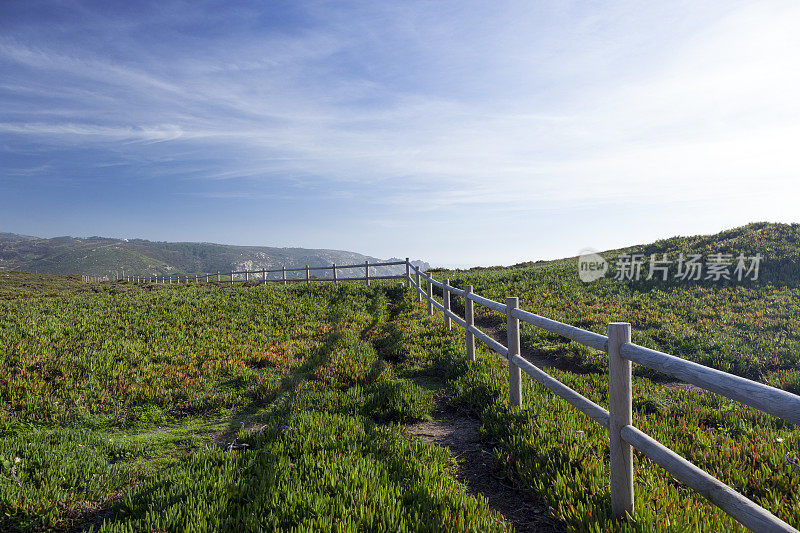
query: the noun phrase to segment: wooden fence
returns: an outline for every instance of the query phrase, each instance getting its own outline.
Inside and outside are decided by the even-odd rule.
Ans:
[[[795,528],[635,427],[632,422],[631,362],[635,362],[796,424],[800,424],[800,396],[631,343],[631,324],[619,322],[609,324],[607,337],[519,309],[517,297],[507,297],[505,304],[493,301],[474,293],[469,285],[462,289],[451,286],[448,280],[438,281],[414,266],[414,280],[407,280],[416,288],[418,301],[426,300],[429,316],[435,307],[443,313],[446,328],[453,322],[464,328],[468,358],[475,359],[474,339],[478,338],[492,350],[507,358],[511,406],[522,406],[521,370],[607,429],[610,434],[610,480],[612,515],[617,519],[634,514],[634,484],[632,447],[636,449],[748,528],[757,532],[798,532]],[[520,353],[520,320],[594,349],[605,351],[609,358],[609,411],[603,408],[557,380],[523,358]],[[506,315],[508,348],[474,326],[474,302]],[[463,297],[465,301],[465,317],[461,318],[451,310],[450,294]],[[432,289],[436,285],[442,292],[442,304],[434,299]],[[424,290],[420,279],[426,280]]]
[[[248,281],[249,274],[262,274],[265,284],[269,272],[283,272],[282,282],[287,283],[285,271],[305,271],[306,277],[294,282],[363,280],[403,278],[407,287],[415,287],[417,301],[426,300],[429,316],[437,309],[443,313],[445,327],[452,328],[452,322],[465,329],[466,352],[469,359],[475,360],[475,338],[508,360],[508,377],[511,406],[521,407],[523,402],[521,375],[522,371],[608,430],[610,434],[610,483],[612,515],[619,519],[634,515],[634,477],[632,448],[636,449],[752,531],[800,533],[795,528],[635,427],[632,418],[631,362],[637,363],[796,424],[800,424],[800,396],[632,343],[630,323],[616,322],[608,324],[607,335],[598,334],[519,309],[518,297],[508,297],[503,304],[475,294],[469,284],[462,289],[450,285],[447,279],[439,281],[406,260],[401,262],[292,269],[231,272],[229,282]],[[520,350],[520,322],[530,324],[588,347],[607,352],[609,360],[609,411],[559,381],[522,357]],[[474,307],[476,303],[506,315],[507,347],[476,327],[474,321]],[[405,275],[370,277],[369,266],[384,266],[405,265]],[[337,278],[337,268],[365,268],[364,278]],[[464,298],[464,318],[451,310],[451,294]],[[310,278],[310,270],[332,270],[333,278]],[[209,280],[210,273],[198,276],[181,278],[183,282]],[[442,304],[433,297],[433,286],[442,290]],[[154,277],[156,283],[172,277]],[[245,278],[236,280],[234,276],[243,274]]]

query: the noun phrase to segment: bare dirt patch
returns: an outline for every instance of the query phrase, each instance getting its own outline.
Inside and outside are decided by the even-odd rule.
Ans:
[[[476,417],[448,406],[442,399],[432,414],[432,420],[408,426],[406,430],[408,436],[425,439],[439,446],[447,447],[458,462],[458,466],[455,477],[467,487],[469,493],[475,496],[481,495],[487,500],[490,507],[500,512],[508,526],[518,533],[532,532],[543,533],[553,533],[563,531],[561,527],[547,516],[547,508],[535,494],[515,487],[505,478],[498,461],[491,452],[494,444],[479,433],[480,422]]]

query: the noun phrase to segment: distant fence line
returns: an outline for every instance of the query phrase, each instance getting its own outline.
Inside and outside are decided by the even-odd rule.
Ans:
[[[177,277],[126,277],[126,281],[164,283],[202,281],[230,282],[249,281],[249,275],[261,274],[263,281],[301,282],[322,281],[367,281],[381,279],[404,279],[406,287],[415,287],[417,302],[427,301],[427,314],[433,316],[435,308],[442,312],[446,329],[451,329],[453,322],[464,329],[467,357],[475,361],[475,338],[508,360],[509,403],[513,407],[521,407],[523,402],[521,370],[608,430],[610,434],[610,484],[612,516],[618,520],[634,514],[634,480],[632,448],[636,449],[752,531],[800,533],[793,527],[743,495],[640,430],[633,425],[631,362],[637,363],[796,424],[800,424],[800,396],[766,385],[631,343],[631,324],[623,322],[609,322],[606,336],[521,310],[518,297],[507,297],[505,305],[474,293],[471,284],[460,289],[449,284],[449,280],[438,281],[407,260],[396,262],[322,267],[230,272],[230,280],[209,279],[213,274]],[[559,381],[522,357],[520,349],[520,320],[588,347],[606,352],[609,359],[609,411]],[[506,315],[508,347],[503,345],[475,326],[474,307],[476,303]],[[369,267],[405,265],[405,274],[390,276],[370,276]],[[359,278],[337,278],[337,269],[364,267],[366,276]],[[464,318],[451,311],[451,296],[463,297],[464,301]],[[310,270],[332,270],[334,278],[310,278]],[[285,272],[305,271],[305,278],[287,279]],[[267,280],[267,273],[282,272],[282,280]],[[441,290],[442,302],[436,300],[433,293],[434,286]],[[244,275],[244,279],[235,279],[236,275]]]
[[[370,269],[392,266],[405,265],[411,265],[408,258],[404,261],[397,261],[373,263],[367,261],[358,264],[322,266],[313,267],[308,265],[304,267],[292,268],[249,270],[197,274],[193,275],[152,275],[148,276],[134,275],[125,275],[124,270],[115,280],[137,283],[175,284],[188,283],[245,283],[250,281],[277,282],[288,283],[326,281],[365,281],[368,286],[372,280],[395,279],[404,279],[410,274],[407,267],[406,274],[388,275],[380,275],[370,274]],[[364,269],[364,277],[338,277],[341,270]],[[311,271],[330,271],[333,277],[311,277]],[[101,278],[88,276],[83,276],[84,282],[110,281],[108,277]],[[305,277],[287,277],[286,272],[305,272]],[[274,273],[281,273],[281,279],[269,279],[268,275]]]
[[[88,283],[93,282],[97,282],[110,281],[110,280],[109,276],[96,276],[82,275],[82,281]],[[118,277],[117,280],[121,280]]]

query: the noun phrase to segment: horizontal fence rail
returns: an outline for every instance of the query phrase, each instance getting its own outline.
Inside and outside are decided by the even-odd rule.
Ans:
[[[800,424],[800,397],[789,392],[711,368],[664,353],[630,343],[622,346],[620,352],[622,357],[647,367],[664,373],[707,390],[711,391],[793,423]]]
[[[519,309],[512,310],[512,316],[524,322],[569,339],[592,348],[603,351],[607,351],[607,347],[608,337],[550,319]]]
[[[403,279],[406,287],[413,288],[417,302],[427,301],[427,314],[433,316],[435,309],[443,313],[445,327],[450,328],[453,322],[465,330],[467,358],[475,360],[474,338],[508,360],[510,402],[512,406],[522,406],[521,371],[610,431],[611,476],[610,482],[612,515],[619,519],[634,515],[634,481],[632,449],[636,449],[752,531],[800,533],[795,528],[635,427],[632,422],[631,362],[637,363],[796,424],[800,424],[800,396],[632,343],[629,323],[610,323],[606,336],[518,309],[518,298],[509,297],[504,304],[476,294],[471,285],[460,289],[449,284],[449,280],[437,281],[430,273],[422,271],[407,259],[403,261],[313,267],[249,270],[191,276],[121,276],[123,280],[137,282],[174,283],[205,282],[237,283],[251,281],[250,275],[259,275],[258,281],[290,283],[361,281]],[[609,358],[609,411],[561,382],[521,356],[519,339],[520,321],[594,349],[606,352]],[[474,303],[506,315],[508,347],[491,337],[474,324]],[[370,268],[405,265],[405,274],[376,276],[370,274]],[[464,298],[464,318],[451,310],[452,295]],[[364,277],[338,278],[338,270],[364,268]],[[310,271],[332,271],[332,278],[310,277]],[[305,272],[305,277],[287,278],[286,272]],[[441,289],[442,303],[434,298],[433,287]],[[281,273],[280,279],[267,279],[269,273]],[[84,276],[84,281],[101,281],[98,277]]]
[[[537,367],[519,355],[514,355],[513,362],[534,379],[591,418],[600,423],[603,427],[608,428],[609,422],[609,411],[598,405],[562,383]]]
[[[657,464],[661,466],[682,482],[705,497],[752,531],[761,532],[775,532],[796,531],[793,527],[775,516],[752,501],[663,445],[634,426],[628,425],[621,429],[621,437]]]

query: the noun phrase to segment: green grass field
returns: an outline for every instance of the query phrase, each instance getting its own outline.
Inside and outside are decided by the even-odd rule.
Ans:
[[[426,350],[389,362],[377,350],[392,338],[395,315],[414,312],[400,291],[386,287],[327,286],[267,287],[159,287],[122,284],[82,285],[51,277],[49,288],[36,276],[19,274],[7,279],[0,302],[2,363],[0,430],[0,529],[7,530],[245,530],[283,529],[310,530],[503,530],[502,519],[481,501],[468,496],[451,475],[453,458],[433,445],[404,438],[398,424],[427,418],[433,405],[432,389],[444,386]],[[431,324],[425,343],[448,336]],[[235,441],[247,448],[226,452],[221,444]]]
[[[157,286],[118,283],[82,284],[72,278],[3,273],[0,297],[0,530],[199,531],[321,530],[362,531],[504,531],[502,517],[453,478],[454,460],[445,449],[403,436],[404,425],[430,417],[434,393],[444,394],[450,403],[477,416],[508,479],[542,496],[552,517],[568,531],[741,531],[741,526],[642,456],[636,456],[636,517],[623,525],[610,520],[607,431],[526,377],[523,410],[508,408],[507,376],[495,356],[480,348],[477,362],[466,362],[461,330],[445,331],[440,315],[429,319],[410,293],[389,283],[373,285]],[[642,287],[607,280],[586,286],[577,280],[572,263],[556,262],[512,268],[447,273],[454,285],[473,284],[478,293],[497,300],[516,294],[524,309],[602,333],[608,320],[632,321],[636,342],[792,390],[797,386],[797,288],[774,280],[748,286]],[[800,429],[712,394],[663,383],[660,376],[637,369],[634,380],[634,424],[795,526],[800,523]],[[553,371],[553,375],[599,404],[608,406],[604,356],[526,327],[522,341],[545,354],[568,361],[576,372]],[[482,317],[499,322],[489,311]]]

